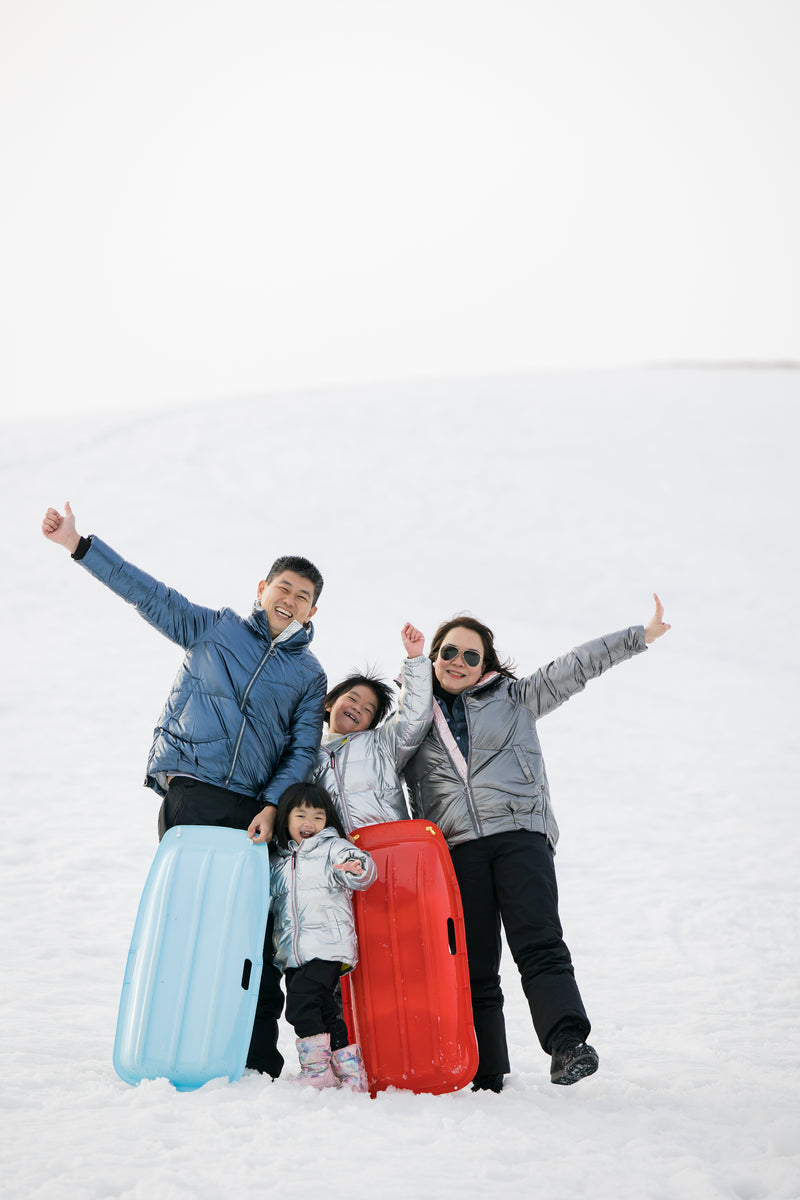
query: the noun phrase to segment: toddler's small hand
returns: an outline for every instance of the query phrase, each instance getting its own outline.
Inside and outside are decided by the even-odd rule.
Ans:
[[[359,876],[364,874],[364,868],[360,862],[353,860],[349,860],[339,864],[334,864],[334,868]]]

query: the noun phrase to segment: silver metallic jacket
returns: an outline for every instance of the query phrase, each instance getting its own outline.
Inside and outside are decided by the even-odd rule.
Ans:
[[[558,828],[550,805],[549,788],[536,727],[537,718],[549,713],[611,667],[646,649],[643,626],[636,626],[580,645],[523,680],[511,680],[492,672],[463,692],[469,735],[468,760],[463,757],[438,702],[435,706],[434,722],[420,748],[405,768],[405,778],[410,790],[412,813],[437,823],[450,846],[516,828],[544,833],[553,848],[558,840]]]
[[[401,673],[401,687],[397,710],[377,728],[348,735],[324,735],[312,780],[326,788],[348,833],[365,825],[409,818],[409,813],[399,773],[422,742],[430,726],[433,714],[431,660],[424,654],[404,661]]]
[[[371,856],[340,836],[329,826],[300,844],[290,841],[288,851],[274,845],[270,855],[270,887],[274,920],[274,964],[281,970],[300,966],[314,958],[341,962],[353,967],[357,961],[357,942],[354,923],[351,889],[365,890],[375,881],[377,870]],[[337,869],[334,864],[357,860],[365,869],[361,876]]]

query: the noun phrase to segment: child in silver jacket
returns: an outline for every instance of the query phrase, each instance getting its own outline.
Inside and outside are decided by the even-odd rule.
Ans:
[[[372,858],[345,838],[341,823],[326,789],[312,783],[296,783],[287,788],[279,802],[271,847],[271,892],[274,927],[273,940],[275,965],[284,972],[287,996],[286,1017],[297,1033],[296,1044],[301,1066],[300,1081],[318,1088],[344,1086],[356,1092],[367,1091],[367,1079],[359,1047],[349,1043],[349,1035],[334,992],[340,975],[355,966],[358,957],[351,890],[366,890],[375,880],[377,872]]]
[[[328,791],[347,833],[367,825],[410,818],[400,773],[423,742],[433,718],[433,700],[431,662],[423,653],[425,636],[408,622],[400,633],[407,657],[402,666],[398,707],[388,719],[383,719],[391,707],[393,693],[389,685],[371,675],[351,675],[331,690],[325,698],[325,719],[329,728],[323,735],[313,779]]]

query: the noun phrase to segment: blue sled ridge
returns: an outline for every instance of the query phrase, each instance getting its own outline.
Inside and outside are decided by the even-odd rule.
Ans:
[[[262,968],[264,938],[269,909],[269,859],[266,845],[253,845],[244,831],[211,826],[177,826],[168,831],[159,845],[142,894],[125,971],[113,1055],[114,1069],[125,1082],[136,1085],[143,1079],[167,1078],[178,1090],[194,1089],[217,1077],[238,1080],[244,1071],[253,1025]]]

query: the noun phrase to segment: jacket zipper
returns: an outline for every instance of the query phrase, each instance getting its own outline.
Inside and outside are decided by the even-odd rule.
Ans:
[[[335,752],[331,752],[331,766],[334,772],[334,776],[337,786],[339,798],[347,826],[349,832],[353,825],[347,802],[345,788],[345,778],[344,774],[346,762],[349,751],[349,743],[346,738],[341,748],[344,750],[343,761],[340,769],[338,759]]]
[[[482,827],[478,817],[469,783],[470,773],[469,757],[472,750],[472,741],[467,708],[464,703],[465,718],[469,735],[469,756],[465,758],[456,740],[444,707],[435,699],[434,724],[442,747],[451,764],[456,777],[463,785],[463,795],[466,799],[466,808],[476,837],[483,836]],[[459,764],[459,759],[463,769]]]
[[[273,642],[253,673],[244,692],[239,706],[242,713],[242,720],[237,738],[229,771],[225,781],[225,788],[229,785],[233,776],[237,763],[241,745],[246,726],[246,720],[244,716],[244,712],[250,692],[257,678],[260,674],[269,658],[276,649],[276,644]]]
[[[301,965],[299,957],[299,926],[297,910],[297,890],[296,883],[297,879],[296,868],[297,851],[292,852],[291,881],[290,894],[291,900],[292,922],[292,946],[295,963],[299,966]]]
[[[471,789],[470,783],[471,777],[470,762],[472,750],[472,732],[470,727],[469,714],[466,698],[462,698],[469,739],[469,750],[467,760],[467,780],[464,785],[467,802],[467,809],[475,830],[477,837],[483,837],[483,829],[477,811]]]

